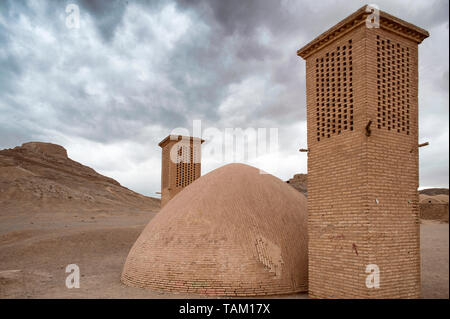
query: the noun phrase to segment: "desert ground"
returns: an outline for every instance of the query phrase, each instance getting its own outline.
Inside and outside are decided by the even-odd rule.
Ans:
[[[41,213],[30,216],[0,216],[0,298],[199,298],[197,295],[170,294],[159,291],[127,287],[120,282],[120,276],[124,262],[130,248],[144,227],[157,212],[85,212],[69,213],[65,212],[48,214]],[[436,221],[424,221],[421,225],[422,281],[422,298],[449,298],[449,224]],[[66,274],[65,269],[68,264],[77,264],[80,268],[80,288],[67,289],[65,285]],[[307,298],[307,294],[303,294],[276,296],[284,298]]]
[[[62,146],[46,143],[27,143],[19,147],[0,151],[0,298],[198,298],[203,296],[168,293],[129,287],[122,284],[120,278],[124,262],[130,249],[145,226],[160,210],[160,199],[143,196],[120,185],[117,181],[99,174],[92,169],[70,159]],[[426,205],[432,205],[435,200],[438,206],[446,202],[447,207],[446,216],[442,216],[442,210],[437,213],[431,207],[421,223],[422,298],[449,298],[449,249],[448,188],[443,197],[440,189],[425,194]],[[66,266],[75,263],[80,269],[80,288],[67,289],[66,284]],[[306,176],[297,174],[290,184],[306,194]],[[276,296],[278,298],[308,298],[306,293]]]

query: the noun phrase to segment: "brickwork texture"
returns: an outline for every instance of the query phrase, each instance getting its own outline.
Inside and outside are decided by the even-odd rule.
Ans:
[[[381,11],[379,27],[368,28],[365,22],[368,15],[363,7],[300,50],[298,54],[306,60],[308,158],[308,223],[309,245],[309,295],[314,298],[416,298],[420,296],[420,254],[418,196],[418,92],[417,45],[428,35],[425,31]],[[379,268],[380,288],[367,288],[366,283],[366,266],[375,263]]]
[[[293,293],[307,290],[308,273],[307,252],[307,202],[305,196],[281,180],[269,174],[260,174],[259,169],[243,164],[228,164],[203,176],[189,185],[169,202],[148,224],[130,251],[125,263],[121,279],[127,285],[168,291],[221,296],[254,296]]]

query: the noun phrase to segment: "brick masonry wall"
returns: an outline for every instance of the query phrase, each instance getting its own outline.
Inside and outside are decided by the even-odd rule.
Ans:
[[[309,293],[312,298],[396,298],[419,297],[420,287],[419,225],[418,214],[417,95],[417,44],[382,29],[367,29],[363,24],[309,56],[306,61],[308,141],[308,196],[309,266]],[[388,93],[383,94],[383,77],[400,69],[395,65],[378,67],[377,54],[377,35],[394,42],[409,50],[409,64],[400,70],[409,77],[409,134],[396,126],[390,121],[391,130],[387,129],[388,116],[383,117],[383,110],[378,111],[378,97],[387,98]],[[373,263],[380,267],[380,289],[370,289],[366,287],[366,266]],[[371,119],[371,135],[367,137],[365,127]],[[399,89],[390,86],[389,106],[397,102],[392,100],[392,89]],[[403,111],[401,107],[390,113],[398,116]],[[344,45],[347,59],[344,66],[342,56]],[[324,71],[329,82],[322,85]],[[343,120],[345,113],[347,122],[345,128]],[[380,95],[377,80],[381,81]],[[381,80],[377,76],[379,68],[381,73]],[[406,100],[406,92],[400,99]],[[325,65],[322,73],[322,58]],[[394,82],[392,73],[389,78]],[[401,92],[395,92],[396,98]]]
[[[369,223],[370,263],[378,264],[380,271],[380,290],[369,289],[369,297],[388,298],[420,298],[421,281],[420,276],[420,233],[418,183],[418,78],[417,43],[383,29],[367,29],[366,51],[367,61],[367,116],[373,121],[372,134],[367,140],[366,148],[368,153],[367,164],[368,168],[367,183],[370,191],[367,200]]]

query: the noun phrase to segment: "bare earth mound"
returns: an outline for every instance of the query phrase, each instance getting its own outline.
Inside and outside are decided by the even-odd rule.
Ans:
[[[292,178],[285,182],[287,183],[306,196],[307,196],[307,174],[295,174]]]
[[[99,174],[92,169],[68,158],[66,150],[61,146],[49,143],[31,142],[15,148],[0,151],[0,204],[2,208],[0,217],[11,212],[15,214],[35,212],[55,212],[73,210],[77,210],[126,209],[136,209],[148,211],[157,210],[159,206],[159,200],[138,194],[122,186],[116,181],[108,177]]]
[[[419,196],[420,218],[423,220],[433,220],[445,223],[448,223],[449,219],[449,196],[448,189],[442,188],[431,188],[419,191]]]

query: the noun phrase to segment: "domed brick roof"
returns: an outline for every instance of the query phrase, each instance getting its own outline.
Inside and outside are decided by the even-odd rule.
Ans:
[[[261,174],[257,168],[242,164],[229,164],[215,170],[199,178],[174,197],[146,227],[131,249],[125,263],[121,279],[126,285],[191,293],[227,296],[265,295],[300,292],[307,290],[307,201],[303,195],[279,179],[269,174]]]

